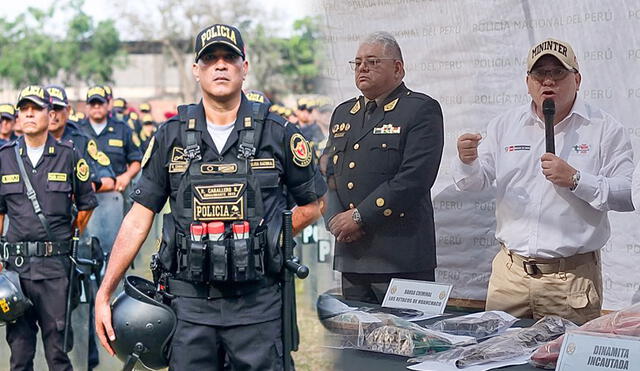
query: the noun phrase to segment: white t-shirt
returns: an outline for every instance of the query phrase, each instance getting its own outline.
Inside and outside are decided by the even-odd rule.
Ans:
[[[36,147],[34,147],[26,146],[27,154],[33,166],[34,167],[35,167],[42,156],[43,154],[45,145],[43,143],[43,145]]]
[[[607,211],[631,211],[631,179],[633,171],[633,152],[629,138],[623,126],[608,113],[583,101],[578,96],[569,115],[555,126],[555,145],[556,155],[581,172],[580,179],[575,190],[557,186],[546,179],[542,172],[540,157],[546,152],[544,122],[534,113],[532,104],[511,110],[488,123],[487,131],[478,148],[479,157],[469,165],[462,163],[457,156],[452,168],[456,187],[461,190],[471,191],[489,189],[494,181],[496,185],[496,238],[510,250],[518,254],[530,257],[549,258],[566,257],[598,250],[604,246],[611,234]]]
[[[107,121],[103,122],[105,123],[96,123],[90,122],[91,125],[93,129],[96,133],[98,135],[100,135],[102,131],[106,128],[107,124]]]
[[[207,129],[214,142],[214,143],[219,154],[223,150],[226,143],[230,135],[234,128],[235,122],[230,123],[225,125],[218,125],[211,123],[207,121]]]

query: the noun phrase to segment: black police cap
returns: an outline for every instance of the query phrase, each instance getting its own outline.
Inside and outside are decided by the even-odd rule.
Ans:
[[[197,62],[207,48],[214,45],[225,45],[243,58],[245,60],[245,47],[239,30],[232,26],[221,24],[215,24],[205,28],[198,33],[195,39],[194,47],[195,57],[195,62]]]

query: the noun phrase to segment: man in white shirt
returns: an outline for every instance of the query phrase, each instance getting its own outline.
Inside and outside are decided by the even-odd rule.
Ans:
[[[549,38],[533,46],[529,51],[526,82],[532,103],[507,112],[489,123],[485,139],[478,134],[464,134],[457,139],[458,160],[454,166],[454,181],[459,190],[475,191],[487,188],[496,181],[496,237],[502,248],[493,262],[486,304],[487,310],[504,310],[516,316],[539,318],[545,315],[556,314],[580,324],[600,315],[602,294],[600,250],[610,237],[610,228],[607,211],[633,211],[631,200],[632,147],[622,125],[609,114],[584,102],[577,94],[581,80],[577,60],[569,43]],[[556,109],[554,124],[556,154],[545,153],[545,131],[542,107],[545,99],[553,99]]]

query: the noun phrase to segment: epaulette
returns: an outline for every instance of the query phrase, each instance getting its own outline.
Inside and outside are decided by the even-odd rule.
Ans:
[[[415,98],[423,100],[432,100],[433,98],[423,93],[422,93],[409,90],[404,94],[404,97],[411,98]]]
[[[284,127],[287,123],[287,120],[285,119],[281,116],[273,112],[269,112],[266,118],[266,119],[274,122]]]
[[[337,106],[335,107],[337,108],[343,105],[347,105],[352,104],[359,100],[361,96],[357,96],[341,103]]]
[[[69,149],[73,150],[74,146],[71,142],[63,140],[59,140],[61,141],[55,141],[55,145],[58,146],[64,147]]]
[[[7,148],[11,148],[16,144],[16,140],[12,140],[8,142],[7,142],[1,146],[0,147],[0,151]]]

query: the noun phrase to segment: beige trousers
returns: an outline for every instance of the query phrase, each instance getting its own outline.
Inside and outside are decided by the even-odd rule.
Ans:
[[[554,273],[543,273],[536,271],[533,275],[526,273],[523,264],[523,258],[510,252],[503,246],[494,259],[492,265],[492,272],[489,283],[486,305],[486,310],[502,310],[520,318],[533,318],[537,320],[547,315],[558,315],[580,325],[590,320],[600,316],[602,292],[602,286],[601,267],[599,261],[599,254],[590,253],[592,257],[586,263],[583,254],[580,264],[571,264],[572,257],[564,259],[567,263],[568,268],[564,269],[565,263],[560,264],[560,269]],[[555,262],[560,260],[543,260],[547,262]]]

